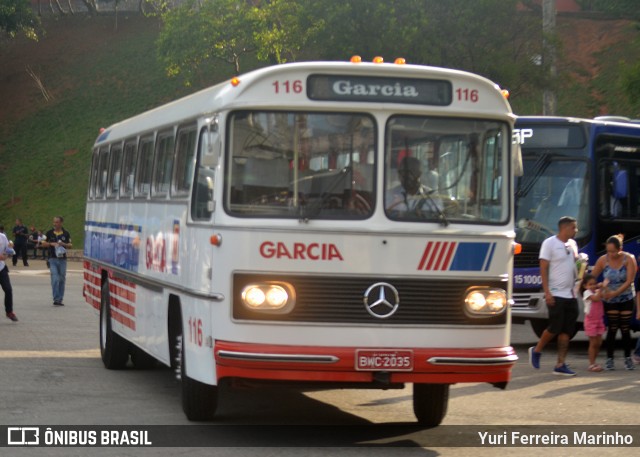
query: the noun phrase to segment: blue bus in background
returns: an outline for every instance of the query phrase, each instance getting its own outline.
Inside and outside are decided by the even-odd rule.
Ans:
[[[519,143],[522,151],[523,173],[515,182],[515,221],[516,241],[522,245],[522,253],[515,256],[513,279],[513,296],[512,323],[530,322],[535,333],[540,336],[547,325],[547,313],[539,270],[538,254],[542,241],[557,232],[557,220],[566,215],[577,218],[579,231],[575,237],[581,252],[588,254],[590,268],[605,250],[604,241],[611,235],[621,233],[625,235],[624,249],[636,255],[640,255],[640,122],[621,118],[597,118],[592,120],[563,117],[536,117],[518,117],[515,125],[514,140]],[[581,311],[577,331],[582,329],[583,316]]]

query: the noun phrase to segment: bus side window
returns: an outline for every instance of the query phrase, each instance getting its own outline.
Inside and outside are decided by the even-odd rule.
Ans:
[[[108,191],[107,196],[113,198],[118,196],[118,192],[120,184],[120,179],[122,160],[122,144],[113,145],[111,149],[111,164],[109,168],[108,185]]]
[[[156,157],[155,158],[153,180],[153,197],[165,197],[168,193],[170,184],[173,165],[174,153],[174,131],[160,133],[158,136]]]
[[[135,189],[135,197],[146,197],[149,195],[151,180],[153,160],[153,150],[154,138],[151,136],[142,139],[140,142],[136,172]]]
[[[213,169],[207,167],[203,167],[200,163],[202,157],[206,142],[205,138],[207,134],[207,129],[203,128],[200,133],[200,140],[198,146],[198,159],[195,185],[193,186],[191,208],[191,216],[193,220],[209,220],[213,213],[214,185],[215,173]]]
[[[123,197],[131,197],[134,189],[134,178],[136,162],[137,146],[135,140],[129,140],[125,145],[122,172],[120,196]]]
[[[178,133],[178,138],[176,148],[176,163],[175,161],[172,195],[179,196],[188,196],[192,184],[195,165],[195,158],[197,131],[195,126],[181,129]]]
[[[99,150],[95,149],[93,152],[91,171],[90,183],[89,188],[89,198],[93,200],[96,196],[96,192],[98,172],[99,166],[98,168],[99,160]]]
[[[100,149],[99,155],[95,193],[96,198],[102,198],[105,196],[107,184],[108,167],[109,159],[109,151],[108,146]]]

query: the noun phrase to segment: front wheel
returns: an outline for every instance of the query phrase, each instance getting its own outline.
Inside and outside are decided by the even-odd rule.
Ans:
[[[419,423],[424,426],[431,427],[437,426],[441,423],[445,416],[447,411],[449,395],[449,384],[413,384],[413,405],[414,413]]]
[[[104,366],[108,369],[121,369],[126,366],[129,356],[129,345],[126,340],[112,330],[111,320],[109,281],[105,280],[101,290],[100,327],[100,346],[101,356]]]

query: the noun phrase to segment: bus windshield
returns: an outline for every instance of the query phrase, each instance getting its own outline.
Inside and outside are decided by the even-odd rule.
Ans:
[[[508,132],[506,124],[494,121],[408,116],[395,116],[388,121],[385,139],[385,210],[389,218],[397,220],[434,222],[439,220],[444,226],[453,221],[460,222],[505,223],[508,217],[508,172],[508,164],[506,158]]]
[[[375,135],[373,118],[365,114],[247,111],[238,111],[231,114],[229,125],[229,157],[227,172],[225,205],[230,213],[238,216],[337,219],[363,219],[372,215],[374,199]]]
[[[523,243],[540,243],[546,238],[557,233],[557,222],[563,216],[575,217],[578,224],[578,232],[575,239],[582,239],[587,237],[589,233],[589,215],[588,211],[589,199],[587,162],[554,155],[550,152],[530,154],[523,154],[524,175],[517,179],[515,192],[516,216],[516,241]]]

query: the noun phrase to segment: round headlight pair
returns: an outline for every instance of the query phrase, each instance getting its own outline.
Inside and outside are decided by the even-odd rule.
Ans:
[[[270,312],[277,312],[281,313],[288,312],[295,302],[295,294],[292,286],[284,283],[259,283],[247,285],[243,288],[241,295],[242,303],[249,309],[257,311]]]
[[[465,304],[467,311],[473,314],[498,314],[505,310],[508,304],[507,295],[505,291],[501,289],[475,289],[468,292],[465,300]]]

